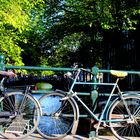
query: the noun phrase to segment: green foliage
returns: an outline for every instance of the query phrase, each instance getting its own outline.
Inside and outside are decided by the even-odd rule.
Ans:
[[[39,3],[42,1],[40,0],[35,1],[31,0],[0,0],[0,47],[0,52],[7,57],[4,58],[6,58],[5,62],[6,64],[15,65],[24,65],[23,60],[22,62],[21,52],[24,51],[19,44],[19,42],[26,42],[26,40],[25,36],[22,35],[23,31],[28,29],[27,26],[28,28],[31,13],[31,9]]]
[[[101,45],[104,38],[104,31],[112,32],[126,30],[131,30],[136,29],[138,22],[139,24],[140,8],[139,1],[127,0],[62,0],[0,0],[0,52],[6,56],[6,63],[9,64],[19,65],[42,66],[71,66],[75,62],[79,62],[86,66],[93,66],[95,63],[102,67],[103,53],[102,55],[103,49]],[[48,73],[52,74],[51,72]]]
[[[61,40],[59,41],[58,45],[54,46],[53,47],[50,53],[51,53],[51,54],[48,59],[48,63],[51,64],[53,65],[51,66],[62,66],[60,67],[68,66],[72,65],[74,62],[71,57],[72,57],[73,54],[79,49],[80,45],[80,40],[82,36],[82,33],[75,33],[70,35],[69,35],[65,37]]]
[[[137,17],[139,14],[139,2],[134,1],[130,0],[106,0],[102,1],[98,0],[67,0],[63,1],[55,0],[50,0],[46,2],[46,7],[44,11],[43,16],[45,20],[46,26],[42,26],[47,29],[46,30],[43,37],[42,41],[43,46],[41,46],[42,51],[46,57],[47,61],[49,65],[62,66],[71,65],[71,63],[75,61],[79,61],[90,66],[96,63],[101,66],[103,54],[102,53],[103,49],[100,44],[103,40],[104,36],[104,32],[109,31],[114,31],[130,30],[135,29],[135,28],[139,21]],[[68,41],[64,40],[74,34],[82,34],[78,46],[79,46],[76,51],[70,51],[73,45],[73,41],[69,39]],[[82,57],[82,53],[87,54],[83,57]],[[76,55],[83,58],[80,59]]]

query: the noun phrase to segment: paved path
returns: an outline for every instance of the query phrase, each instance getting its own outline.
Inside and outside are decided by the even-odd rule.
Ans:
[[[119,140],[113,136],[100,136],[97,138],[90,138],[84,137],[77,135],[71,136],[69,135],[64,138],[60,140]],[[33,137],[35,136],[31,136],[28,138],[25,139],[33,140],[31,139],[36,140],[46,140],[44,139],[40,136],[39,135],[37,136]],[[140,140],[140,138],[133,138],[133,140]]]
[[[118,140],[112,136],[100,136],[100,137],[95,139],[91,138],[84,137],[77,135],[71,136],[69,135],[64,138],[60,140]],[[41,136],[37,134],[38,135],[32,135],[24,139],[21,140],[46,140],[46,139],[41,137]],[[1,137],[0,136],[0,140],[7,140],[5,139]],[[13,139],[8,139],[11,140],[15,140]]]
[[[71,136],[69,135],[64,138],[60,140],[118,140],[113,136],[100,136],[97,138],[89,138],[77,135]],[[38,134],[32,134],[32,135],[24,139],[21,140],[45,140],[47,139],[43,138]],[[135,138],[132,140],[140,140],[140,138]],[[0,136],[0,140],[7,140],[5,139],[1,137]],[[8,139],[11,140],[16,140],[14,139]]]

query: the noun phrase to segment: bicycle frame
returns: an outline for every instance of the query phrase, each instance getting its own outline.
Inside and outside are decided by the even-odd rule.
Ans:
[[[76,100],[80,102],[83,106],[95,120],[99,122],[99,126],[102,122],[106,123],[104,122],[109,122],[109,120],[103,120],[104,115],[107,110],[107,107],[109,107],[109,103],[111,102],[111,99],[114,93],[115,89],[119,90],[118,91],[118,94],[117,94],[120,99],[121,97],[122,101],[123,99],[122,93],[118,85],[119,78],[117,78],[115,83],[103,83],[87,82],[81,82],[77,81],[78,77],[80,74],[81,70],[85,70],[83,69],[78,69],[78,71],[69,90],[67,94],[68,94],[68,96],[74,97]],[[90,110],[92,109],[89,109],[89,108],[78,96],[73,90],[73,89],[75,85],[98,85],[113,86],[113,87],[107,101],[105,106],[101,113],[101,114],[98,118],[95,113]],[[129,115],[130,114],[131,115],[129,112],[128,108],[127,110]],[[125,105],[126,107],[127,109],[127,105]]]
[[[108,83],[104,83],[94,82],[97,80],[92,81],[92,79],[91,78],[95,78],[96,75],[92,75],[95,77],[90,76],[90,82],[87,78],[83,79],[81,76],[81,72],[85,69],[75,69],[73,76],[69,73],[64,75],[68,80],[72,79],[72,81],[68,82],[71,84],[68,92],[60,90],[59,89],[48,94],[44,95],[39,100],[41,105],[44,106],[45,101],[46,103],[46,110],[43,106],[43,110],[44,118],[46,115],[46,119],[48,123],[42,121],[42,126],[45,126],[43,127],[39,127],[38,132],[44,137],[48,139],[57,139],[65,137],[68,133],[75,134],[78,127],[80,113],[79,108],[80,103],[82,107],[84,107],[87,112],[91,117],[90,118],[95,120],[95,122],[91,121],[91,125],[96,129],[95,133],[95,137],[98,136],[98,131],[101,125],[104,127],[106,127],[110,128],[113,134],[120,140],[126,140],[127,135],[128,136],[133,137],[140,137],[140,129],[139,125],[140,121],[140,96],[136,97],[136,95],[132,94],[126,94],[121,91],[118,84],[119,80],[126,77],[128,73],[120,71],[112,70],[109,73],[117,77],[115,82]],[[99,85],[107,86],[111,86],[111,90],[109,95],[106,101],[106,105],[104,105],[101,111],[97,114],[86,104],[83,101],[78,95],[75,91],[79,91],[75,88],[75,85],[88,85],[93,88],[92,93],[93,95],[95,90],[95,93]],[[53,122],[54,123],[50,123],[49,118],[52,118]],[[90,73],[90,71],[84,70],[86,71]],[[64,126],[65,127],[61,127],[59,126]],[[54,110],[51,109],[54,108]],[[47,126],[45,125],[48,124]],[[51,131],[48,130],[53,130]]]

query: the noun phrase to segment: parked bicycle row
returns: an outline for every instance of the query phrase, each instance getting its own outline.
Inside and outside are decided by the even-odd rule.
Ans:
[[[13,138],[15,139],[20,138],[24,138],[37,131],[40,134],[45,138],[50,139],[59,139],[64,137],[69,134],[75,134],[77,130],[80,115],[81,111],[78,104],[81,104],[93,121],[93,126],[97,123],[96,130],[96,135],[97,137],[100,126],[105,127],[109,127],[114,135],[120,140],[132,140],[132,137],[140,137],[140,95],[135,93],[127,94],[121,91],[118,84],[119,81],[127,76],[127,72],[124,72],[112,70],[109,73],[116,77],[116,81],[111,83],[104,83],[89,81],[80,81],[79,78],[81,72],[85,71],[91,74],[93,73],[82,68],[78,68],[80,69],[75,69],[75,73],[65,73],[65,77],[66,75],[70,84],[69,91],[56,90],[54,91],[49,91],[46,89],[38,90],[32,90],[32,86],[27,86],[25,90],[10,91],[4,87],[4,81],[7,77],[11,76],[15,76],[15,74],[11,72],[6,72],[4,71],[0,73],[3,77],[0,83],[1,94],[0,101],[0,134],[6,138]],[[105,105],[100,113],[101,114],[97,114],[89,107],[87,105],[78,95],[75,88],[76,85],[88,85],[93,87],[92,90],[93,90],[92,94],[95,94],[100,86],[111,86],[110,94],[107,100]],[[37,100],[31,93],[42,93],[43,95]],[[48,88],[51,88],[51,84],[47,84]]]

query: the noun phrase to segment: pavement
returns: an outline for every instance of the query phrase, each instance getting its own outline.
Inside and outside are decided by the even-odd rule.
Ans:
[[[111,132],[105,129],[104,129],[100,131],[99,136],[95,138],[96,137],[91,137],[85,136],[81,134],[82,135],[68,135],[65,137],[61,139],[58,140],[119,140],[114,136],[113,136]],[[44,138],[40,135],[38,133],[34,133],[29,136],[23,139],[20,140],[46,140],[46,138]],[[130,140],[140,140],[140,137],[136,137],[132,138],[133,137],[127,139]],[[0,135],[0,140],[7,140],[1,136]],[[93,136],[92,131],[91,131],[90,135]],[[11,140],[16,140],[14,139],[8,139]]]
[[[60,140],[117,140],[115,137],[111,136],[105,136],[103,137],[104,136],[99,136],[99,137],[95,139],[96,138],[89,138],[77,135],[72,135],[74,136],[68,135],[62,139]],[[33,140],[31,139],[38,140],[46,140],[44,139],[40,136],[36,137],[38,136],[32,137],[34,136],[31,136],[27,139]]]
[[[64,138],[60,140],[118,140],[116,137],[112,136],[99,136],[96,138],[89,138],[77,135],[71,136],[69,135]],[[27,140],[46,140],[40,136],[31,136],[27,138],[24,139]],[[131,138],[130,140],[140,140],[140,138],[138,138],[134,137],[136,138]],[[128,139],[129,140],[129,137]]]
[[[64,138],[60,140],[119,140],[113,136],[99,136],[96,138],[89,138],[77,135],[72,135],[74,136],[68,135]],[[42,137],[38,134],[34,134],[30,135],[30,136],[23,139],[21,140],[46,140],[46,139]],[[140,138],[138,138],[134,137],[136,138],[131,138],[130,140],[140,140]],[[7,140],[5,139],[0,136],[0,140]],[[16,140],[14,139],[8,139],[11,140]],[[129,137],[128,139],[129,140]]]
[[[112,136],[100,136],[97,138],[89,138],[77,135],[72,135],[74,136],[68,135],[62,139],[60,140],[118,140],[114,137]],[[46,139],[42,137],[38,134],[33,134],[29,136],[21,140],[46,140]],[[0,140],[7,140],[4,138],[0,137]],[[16,140],[14,139],[8,139],[11,140]]]

